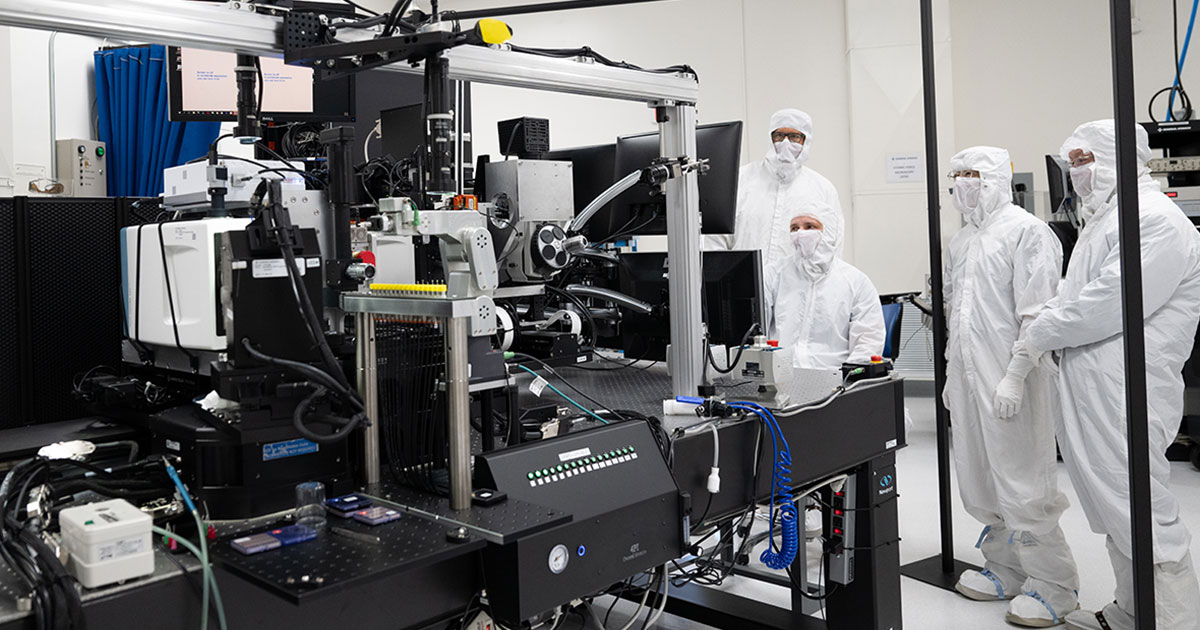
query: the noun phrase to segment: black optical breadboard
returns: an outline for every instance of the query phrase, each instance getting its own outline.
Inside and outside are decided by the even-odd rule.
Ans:
[[[338,535],[327,530],[313,540],[248,556],[243,555],[229,546],[233,536],[220,539],[210,547],[210,555],[224,567],[296,603],[300,603],[324,596],[361,583],[404,571],[427,567],[454,558],[481,550],[486,545],[482,538],[472,536],[466,542],[452,543],[447,540],[447,526],[404,515],[400,520],[373,527],[354,521],[330,517],[327,524],[380,538],[380,545]]]
[[[377,484],[360,489],[360,493],[372,497],[378,503],[394,507],[406,513],[406,518],[421,518],[441,522],[443,527],[462,526],[493,543],[505,544],[571,521],[572,514],[512,498],[490,506],[473,505],[470,510],[460,511],[451,510],[447,498],[429,494],[392,484]]]

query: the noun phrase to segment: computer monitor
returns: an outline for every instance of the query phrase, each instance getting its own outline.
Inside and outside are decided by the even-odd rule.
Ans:
[[[1069,165],[1058,156],[1046,155],[1047,176],[1050,199],[1050,206],[1052,214],[1063,213],[1070,213],[1072,209],[1072,201],[1074,193],[1069,176]]]
[[[320,81],[312,68],[287,65],[281,59],[262,57],[261,62],[263,76],[262,119],[269,122],[353,122],[355,118],[355,83],[353,75]],[[170,119],[174,121],[235,121],[237,100],[236,53],[177,47],[169,47],[167,64]]]
[[[616,144],[606,144],[551,151],[544,155],[546,160],[572,161],[574,206],[576,215],[613,184],[616,148]],[[609,216],[605,210],[601,210],[593,219],[584,225],[580,232],[593,241],[601,241],[611,233],[608,222]]]
[[[423,114],[424,108],[423,104],[419,103],[385,110],[380,112],[383,154],[392,156],[396,161],[412,156],[420,146],[425,143],[425,123]]]
[[[755,251],[716,251],[702,253],[702,319],[707,325],[710,343],[737,346],[751,326],[764,321],[764,297],[761,252]],[[669,261],[666,252],[622,254],[618,287],[621,292],[653,305],[653,313],[645,314],[623,310],[620,341],[626,357],[632,359],[664,360],[670,339],[670,309],[668,289]]]
[[[742,121],[701,125],[696,128],[697,158],[709,158],[709,172],[699,177],[699,194],[702,219],[702,232],[706,234],[731,234],[735,225],[738,179],[742,138]],[[665,196],[651,196],[649,186],[639,184],[615,199],[607,213],[610,236],[633,234],[639,235],[666,234]],[[660,155],[659,133],[651,133],[619,137],[616,146],[614,181],[637,169],[644,168]]]

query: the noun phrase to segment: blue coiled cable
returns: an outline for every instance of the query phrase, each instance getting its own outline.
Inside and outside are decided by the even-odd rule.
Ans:
[[[729,404],[732,407],[754,413],[769,427],[772,441],[773,457],[772,489],[769,516],[769,546],[759,557],[765,566],[775,570],[781,570],[790,566],[795,560],[799,546],[799,520],[792,491],[791,468],[792,461],[789,447],[777,420],[769,410],[755,403],[738,401]],[[777,552],[774,529],[776,511],[779,511],[781,534]]]

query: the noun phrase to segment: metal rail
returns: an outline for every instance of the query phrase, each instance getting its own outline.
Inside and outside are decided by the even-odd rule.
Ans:
[[[255,13],[252,3],[234,1],[218,5],[176,0],[0,0],[0,25],[61,32],[276,57],[283,55],[283,22],[280,16]],[[698,81],[691,75],[658,73],[606,66],[586,60],[562,59],[481,46],[463,46],[447,51],[449,79],[640,102],[668,101],[694,104],[699,96]],[[392,64],[382,69],[419,74],[424,72],[420,65]]]

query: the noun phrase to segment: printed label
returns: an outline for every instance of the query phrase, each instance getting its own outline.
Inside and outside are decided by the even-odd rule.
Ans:
[[[136,537],[112,542],[99,546],[98,551],[98,560],[101,561],[119,558],[144,552],[145,546],[143,537]]]
[[[561,452],[558,456],[561,462],[578,459],[585,457],[591,456],[590,448],[584,448],[562,453]]]
[[[288,441],[263,444],[263,461],[270,461],[272,460],[319,452],[319,448],[318,444],[305,439],[297,439]]]
[[[281,258],[279,259],[257,259],[252,261],[251,269],[253,278],[270,278],[287,277],[287,272],[286,261]],[[303,261],[298,259],[296,265],[300,276],[305,276],[306,266]]]
[[[529,386],[529,391],[539,398],[548,385],[548,381],[539,375]]]

